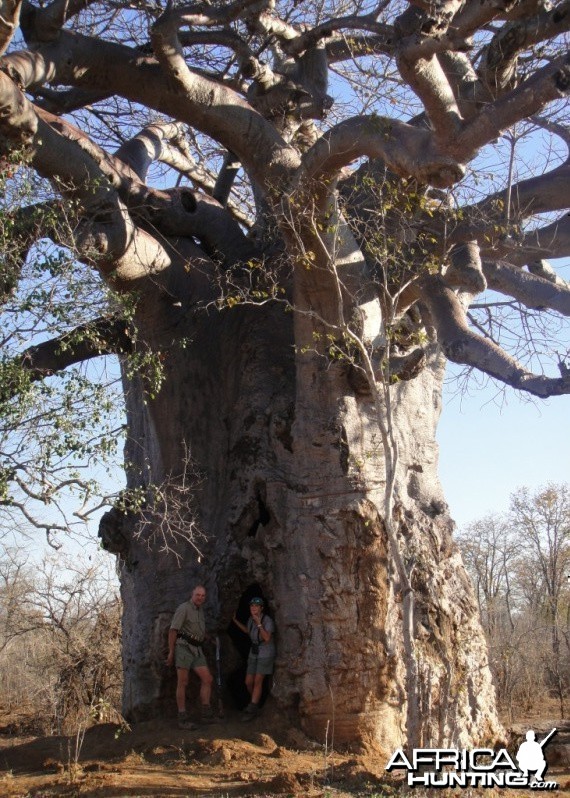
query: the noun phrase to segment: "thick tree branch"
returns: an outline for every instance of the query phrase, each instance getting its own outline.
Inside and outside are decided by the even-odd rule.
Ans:
[[[326,50],[329,64],[332,64],[365,56],[380,55],[391,56],[394,51],[394,38],[393,33],[387,36],[377,35],[378,36],[367,35],[336,36],[326,42]]]
[[[445,274],[444,280],[448,285],[456,287],[475,295],[485,290],[486,282],[484,277],[478,244],[474,241],[454,246],[450,254],[450,264]]]
[[[162,245],[147,232],[134,225],[116,189],[123,187],[128,169],[119,161],[108,156],[82,133],[65,121],[35,108],[4,73],[0,73],[0,131],[13,147],[25,146],[38,173],[53,181],[63,195],[73,200],[76,204],[75,213],[82,218],[75,231],[75,244],[82,259],[97,268],[119,289],[130,289],[170,266],[171,262]],[[137,177],[131,172],[131,179]]]
[[[393,27],[378,22],[371,16],[352,16],[333,18],[291,38],[284,39],[282,43],[283,50],[289,55],[297,56],[312,48],[323,40],[330,39],[336,31],[347,30],[366,31],[385,41],[393,37]]]
[[[554,8],[538,7],[538,14],[523,18],[502,27],[486,49],[478,71],[483,83],[495,97],[516,82],[517,56],[534,45],[570,30],[570,0],[565,0]]]
[[[145,189],[138,201],[134,195],[129,199],[133,203],[132,216],[143,224],[145,217],[151,224],[151,228],[170,238],[184,236],[198,239],[206,252],[214,260],[221,261],[227,266],[240,262],[246,262],[259,254],[254,244],[244,234],[230,212],[212,197],[184,188],[165,191]],[[141,205],[141,210],[137,212],[137,204]]]
[[[213,198],[223,206],[227,205],[228,201],[234,181],[241,166],[239,159],[231,153],[226,153],[222,167],[216,181],[213,191]]]
[[[570,286],[570,283],[562,279],[548,261],[544,259],[540,259],[538,260],[530,261],[526,264],[529,272],[538,276],[558,286],[561,286],[566,288]]]
[[[187,65],[178,34],[178,28],[182,21],[179,14],[174,14],[169,4],[166,11],[154,25],[151,31],[151,43],[157,58],[177,92],[190,98],[195,97],[202,81],[202,77],[191,71]],[[199,17],[195,19],[195,24],[205,24],[200,22]]]
[[[570,393],[570,376],[559,378],[551,378],[529,372],[519,363],[492,341],[477,335],[469,329],[464,310],[458,298],[440,276],[432,275],[419,281],[418,286],[418,298],[436,332],[438,340],[447,358],[453,362],[474,367],[496,379],[514,388],[542,398]]]
[[[429,119],[437,138],[443,143],[453,137],[460,128],[461,118],[455,97],[446,75],[432,49],[437,41],[448,36],[449,24],[461,4],[461,0],[442,0],[423,10],[412,6],[397,18],[395,27],[397,35],[397,62],[401,75],[415,93],[422,101]],[[449,40],[445,49],[465,48],[465,42],[455,45]]]
[[[534,75],[512,91],[486,106],[477,116],[465,125],[455,141],[450,144],[449,150],[458,160],[465,161],[470,160],[480,148],[497,138],[505,130],[517,122],[541,111],[548,103],[566,97],[570,89],[570,54],[537,71]]]
[[[537,214],[563,210],[570,206],[570,163],[567,162],[549,172],[512,185],[510,192],[506,189],[491,195],[476,205],[464,207],[461,211],[461,220],[449,234],[450,241],[457,242],[476,239],[489,255],[494,248],[501,245],[501,241],[510,231],[506,226],[506,220],[510,219],[512,223],[519,224],[527,218]],[[545,234],[539,248],[552,246],[555,240],[551,235],[554,229],[544,228]],[[566,228],[563,224],[559,232],[563,234]],[[557,256],[554,251],[545,256]],[[506,209],[509,201],[511,206]]]
[[[197,163],[192,154],[185,136],[180,136],[167,140],[162,138],[160,155],[159,160],[169,166],[181,175],[186,177],[193,182],[201,189],[211,194],[215,183],[215,179],[214,174],[201,165]]]
[[[46,60],[42,55],[26,50],[19,50],[2,56],[0,63],[0,71],[10,77],[16,87],[33,92],[52,82],[56,74],[56,65],[54,61]]]
[[[95,321],[80,326],[60,336],[29,348],[11,362],[12,368],[16,368],[16,376],[2,385],[0,392],[0,401],[5,402],[17,395],[22,386],[17,372],[23,368],[27,382],[35,382],[62,371],[72,365],[107,354],[129,353],[134,351],[134,345],[124,320],[111,318],[101,318]]]
[[[257,81],[263,86],[268,87],[274,83],[276,78],[273,72],[267,64],[263,64],[257,59],[245,40],[236,33],[230,30],[216,31],[203,30],[193,31],[178,31],[177,35],[181,48],[196,45],[209,45],[229,48],[235,53],[243,77]]]
[[[41,175],[57,182],[63,194],[79,203],[87,210],[104,204],[108,207],[114,196],[115,188],[120,182],[119,175],[114,176],[111,169],[102,169],[106,164],[106,156],[86,135],[70,124],[32,105],[6,74],[0,72],[0,106],[1,112],[0,131],[13,148],[24,147],[29,154],[33,165]]]
[[[277,186],[299,162],[296,152],[286,144],[273,125],[230,88],[197,73],[186,74],[186,90],[181,91],[180,83],[172,82],[155,59],[125,46],[71,33],[63,29],[55,42],[37,45],[37,51],[11,54],[3,59],[4,67],[21,85],[29,88],[46,83],[77,86],[96,91],[110,91],[132,101],[140,103],[187,124],[210,136],[238,156],[250,175],[262,186],[277,190]],[[168,54],[170,45],[163,39]]]
[[[383,25],[380,32],[375,35],[371,34],[334,35],[326,39],[326,47],[329,63],[335,63],[364,56],[379,55],[392,56],[398,51],[404,53],[411,60],[422,58],[428,58],[437,53],[441,57],[454,51],[464,50],[470,46],[468,39],[454,30],[450,30],[445,34],[435,37],[423,34],[406,36],[398,40],[394,27],[389,25]],[[297,43],[296,39],[288,47],[295,48]]]
[[[155,54],[173,83],[181,92],[192,95],[196,87],[196,75],[188,68],[183,52],[183,46],[198,43],[229,47],[237,54],[242,70],[247,76],[270,81],[272,77],[270,70],[261,66],[243,39],[232,31],[192,31],[183,37],[179,34],[182,26],[205,26],[227,24],[241,15],[249,3],[234,3],[229,6],[204,6],[200,5],[175,8],[169,0],[166,10],[153,25],[151,31],[151,40]]]
[[[533,16],[544,8],[544,0],[494,0],[483,0],[479,2],[466,2],[455,16],[452,24],[463,36],[470,37],[494,19],[515,19]]]
[[[397,61],[400,73],[405,80],[422,102],[431,125],[438,140],[444,144],[455,137],[461,126],[461,116],[457,101],[444,71],[436,55],[426,58],[411,58],[404,52],[398,57]]]
[[[38,119],[31,104],[8,76],[0,72],[0,134],[12,144],[13,149],[24,149],[32,144],[37,135],[38,127]]]
[[[262,33],[263,34],[276,37],[279,41],[281,47],[286,46],[288,42],[295,39],[299,36],[300,31],[292,25],[282,19],[277,17],[266,10],[264,10],[249,19],[248,26],[252,32]],[[269,2],[265,4],[269,7],[274,7],[274,2]]]
[[[153,25],[151,31],[151,40],[158,59],[171,79],[184,92],[191,91],[194,82],[192,71],[187,67],[182,50],[183,46],[195,44],[207,44],[231,48],[236,55],[243,76],[257,82],[265,92],[277,83],[278,79],[267,64],[262,64],[256,57],[243,38],[227,27],[232,22],[241,17],[247,18],[249,24],[261,5],[259,0],[239,0],[228,5],[213,6],[193,5],[176,8],[170,0],[165,11]],[[215,30],[181,32],[181,28],[187,26],[191,28],[198,26],[217,26]],[[219,25],[226,27],[220,30]]]
[[[524,266],[540,260],[566,257],[570,257],[570,215],[567,214],[549,225],[528,232],[516,237],[501,238],[491,246],[481,246],[482,252],[490,258],[501,258],[516,266]]]
[[[78,130],[63,120],[54,118],[36,159],[48,178],[54,176],[55,166],[46,167],[47,154],[43,150],[55,133],[52,126],[57,125],[60,134],[55,141],[58,152],[66,152],[66,163],[57,178],[64,183],[62,190],[93,210],[89,222],[85,217],[80,227],[79,239],[85,252],[95,250],[89,259],[105,272],[112,270],[115,279],[130,281],[135,278],[134,261],[126,253],[145,255],[140,261],[142,277],[148,267],[153,274],[169,264],[161,245],[154,237],[157,232],[164,237],[192,236],[199,239],[212,257],[221,258],[228,264],[254,257],[255,250],[231,215],[212,198],[184,189],[165,191],[150,189],[142,182],[152,161],[160,157],[164,138],[180,136],[181,126],[174,123],[150,125],[119,148],[115,157],[108,155]],[[113,263],[115,258],[129,264],[124,272]],[[145,230],[137,229],[139,223]]]
[[[79,89],[73,89],[61,91],[52,90],[45,87],[40,87],[34,93],[34,100],[36,105],[41,108],[56,115],[66,114],[108,99],[110,93]]]
[[[438,55],[438,59],[446,75],[456,100],[462,118],[465,122],[473,118],[481,106],[482,101],[489,101],[490,97],[484,90],[477,74],[469,57],[464,52],[453,52],[447,51]]]
[[[483,270],[490,288],[498,292],[512,297],[527,307],[533,309],[548,309],[553,310],[565,316],[570,316],[570,286],[557,284],[549,280],[502,261],[483,261]]]
[[[96,2],[96,0],[53,0],[53,2],[45,7],[41,8],[33,7],[33,22],[36,34],[39,40],[44,41],[54,40],[65,23],[83,10]],[[26,6],[29,13],[31,4],[26,2]]]
[[[71,365],[106,354],[131,353],[135,346],[124,319],[110,318],[101,318],[95,321],[82,325],[63,335],[27,349],[20,358],[21,365],[27,370],[32,381],[36,380],[63,370]]]
[[[154,161],[161,160],[164,148],[166,143],[183,135],[183,126],[176,123],[155,123],[146,127],[125,143],[116,151],[115,156],[133,170],[143,183],[146,179],[149,167]]]
[[[123,203],[117,199],[112,202],[107,209],[103,204],[98,211],[81,220],[75,231],[75,243],[81,260],[99,271],[117,291],[137,291],[141,297],[145,290],[152,292],[156,289],[160,273],[167,273],[172,264],[172,260],[164,245],[146,231],[135,225]]]
[[[361,157],[381,158],[392,171],[406,177],[413,177],[424,183],[443,188],[454,184],[463,174],[463,167],[452,158],[438,153],[431,133],[394,120],[378,116],[354,117],[338,124],[322,136],[304,156],[300,176],[321,179],[328,179],[337,174],[340,169]]]
[[[163,140],[159,160],[178,172],[192,182],[199,191],[214,197],[217,179],[213,175],[195,161],[184,138],[177,137],[169,141]],[[252,228],[252,218],[240,204],[230,199],[224,205],[234,219],[241,225],[247,228]]]
[[[0,56],[6,51],[19,25],[22,0],[1,0],[0,5]]]
[[[81,132],[64,120],[35,109],[18,90],[11,91],[13,85],[7,76],[0,72],[0,80],[7,84],[7,100],[12,102],[11,110],[19,105],[26,110],[25,121],[26,131],[36,126],[36,134],[29,143],[34,165],[41,174],[55,181],[63,193],[80,204],[78,210],[83,219],[76,231],[76,242],[87,261],[112,278],[116,287],[124,287],[170,266],[170,259],[151,233],[157,230],[164,236],[196,236],[206,243],[208,251],[230,263],[251,258],[256,252],[231,216],[214,200],[204,195],[199,201],[192,192],[182,190],[169,193],[150,190],[138,179],[137,173],[121,160],[108,155]],[[176,124],[165,127],[155,126],[145,130],[118,151],[126,160],[130,159],[143,176],[161,145],[161,135],[179,135],[180,129]],[[128,207],[141,222],[151,222],[148,230],[138,229],[128,214]],[[12,137],[19,135],[18,118],[13,125],[6,124],[5,136]]]

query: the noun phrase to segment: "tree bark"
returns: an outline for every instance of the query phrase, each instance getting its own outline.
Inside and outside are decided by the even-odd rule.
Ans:
[[[391,750],[406,738],[407,700],[415,700],[421,721],[420,736],[424,745],[459,745],[494,740],[502,732],[494,712],[494,696],[476,602],[451,535],[452,526],[437,477],[436,425],[439,416],[443,360],[434,344],[429,354],[429,365],[417,379],[393,386],[394,426],[401,453],[395,491],[399,543],[415,595],[414,639],[418,671],[418,696],[407,697],[402,622],[403,598],[395,565],[391,560],[383,516],[385,472],[382,444],[371,396],[351,389],[351,364],[330,361],[315,352],[295,353],[293,315],[277,303],[201,312],[175,329],[190,340],[184,348],[162,345],[166,381],[154,401],[144,400],[140,377],[126,381],[129,435],[126,454],[130,488],[179,476],[188,452],[197,471],[199,525],[207,539],[197,541],[201,558],[190,544],[172,541],[181,559],[160,550],[161,539],[152,539],[152,526],[142,525],[136,512],[106,518],[100,530],[105,544],[120,555],[124,619],[124,710],[130,718],[145,718],[170,710],[173,696],[172,675],[166,670],[166,630],[176,605],[187,598],[195,584],[203,583],[208,591],[207,613],[209,630],[225,631],[243,590],[253,582],[261,583],[276,621],[278,653],[273,691],[277,703],[311,736],[323,741],[327,723],[336,743],[362,743]]]

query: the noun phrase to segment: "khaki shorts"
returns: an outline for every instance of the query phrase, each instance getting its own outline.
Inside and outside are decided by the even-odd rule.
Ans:
[[[261,658],[249,655],[247,663],[247,674],[250,675],[258,674],[265,675],[272,675],[274,668],[275,657]]]
[[[182,640],[178,640],[175,647],[175,664],[177,668],[181,668],[189,670],[193,670],[199,667],[207,666],[207,662],[201,647],[193,646]]]

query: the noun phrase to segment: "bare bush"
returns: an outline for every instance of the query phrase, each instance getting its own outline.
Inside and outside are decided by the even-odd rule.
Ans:
[[[102,560],[92,562],[55,556],[48,557],[37,567],[26,561],[22,552],[4,553],[0,567],[0,702],[9,710],[36,715],[36,731],[66,733],[96,721],[115,719],[120,698],[121,672],[119,647],[120,635],[120,603],[112,577]]]

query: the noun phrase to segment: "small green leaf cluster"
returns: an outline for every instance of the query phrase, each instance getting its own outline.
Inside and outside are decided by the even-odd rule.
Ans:
[[[165,366],[168,357],[167,353],[160,351],[154,351],[146,348],[127,356],[125,363],[125,374],[130,381],[136,378],[142,379],[144,392],[149,399],[154,400],[158,395],[166,377]]]
[[[218,281],[219,297],[216,303],[218,309],[233,308],[239,305],[254,304],[260,305],[275,300],[283,300],[286,294],[286,289],[281,283],[276,269],[270,267],[264,260],[253,259],[243,263],[237,263],[231,268],[225,271]]]

